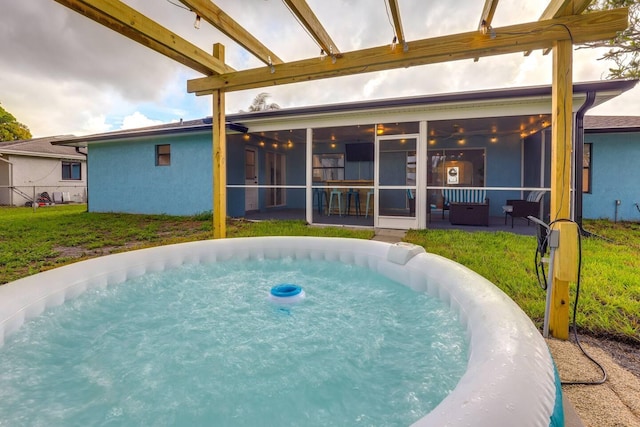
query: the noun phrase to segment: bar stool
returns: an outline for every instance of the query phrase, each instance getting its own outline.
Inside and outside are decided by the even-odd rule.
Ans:
[[[326,200],[327,196],[325,190],[320,188],[313,188],[314,198],[317,204],[318,214],[322,215],[324,211],[324,202],[326,202]]]
[[[374,194],[374,189],[370,189],[367,193],[366,207],[366,211],[365,218],[368,218],[368,215],[370,203],[370,199]]]
[[[355,190],[351,187],[346,194],[346,215],[350,215],[351,198],[353,195],[356,216],[362,215],[361,214],[359,192],[360,191]]]
[[[336,195],[339,214],[339,216],[342,216],[341,201],[342,195],[342,191],[339,189],[333,189],[330,194],[329,202],[328,207],[328,216],[330,216],[333,208],[333,203],[334,197]]]

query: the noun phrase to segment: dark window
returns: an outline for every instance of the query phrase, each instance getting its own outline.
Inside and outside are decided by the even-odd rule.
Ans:
[[[329,154],[313,154],[313,180],[316,181],[339,180],[345,180],[344,175],[345,157],[344,153],[333,153]]]
[[[171,161],[171,155],[170,144],[165,144],[161,145],[156,145],[156,166],[166,166],[170,165]]]
[[[583,154],[583,163],[582,172],[583,182],[582,186],[583,190],[583,193],[591,193],[592,190],[591,185],[592,146],[592,143],[584,143]]]
[[[81,162],[69,161],[62,161],[62,180],[82,180],[81,169]]]

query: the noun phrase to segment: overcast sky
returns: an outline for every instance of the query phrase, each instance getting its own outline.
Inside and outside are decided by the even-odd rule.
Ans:
[[[80,135],[211,116],[211,96],[197,97],[186,92],[186,82],[201,75],[50,0],[4,0],[0,20],[0,104],[30,128],[34,137],[68,134]],[[537,51],[528,57],[518,54],[461,61],[231,93],[226,96],[227,114],[246,110],[258,93],[265,91],[271,94],[270,102],[276,102],[283,108],[341,102],[545,84],[551,83],[551,56]],[[216,0],[218,5],[285,61],[319,56],[320,50],[288,11],[281,0]],[[344,52],[391,43],[394,34],[383,0],[307,0],[339,49]],[[484,0],[430,1],[420,0],[399,0],[407,41],[476,30]],[[203,21],[200,30],[194,28],[195,14],[171,3],[181,4],[176,0],[126,0],[125,2],[208,52],[216,41],[226,46],[226,62],[236,69],[256,68],[264,65]],[[549,0],[501,0],[493,23],[495,27],[537,20]],[[601,53],[593,50],[576,50],[574,56],[574,82],[602,80],[610,64],[597,60]],[[640,86],[593,110],[589,114],[612,115],[640,115]]]

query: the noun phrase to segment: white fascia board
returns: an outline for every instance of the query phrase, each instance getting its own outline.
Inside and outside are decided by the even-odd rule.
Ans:
[[[533,96],[520,98],[479,100],[456,102],[444,102],[435,104],[393,107],[388,108],[380,107],[367,110],[358,110],[259,118],[253,119],[243,119],[241,123],[249,128],[249,132],[266,131],[275,131],[285,129],[299,129],[321,127],[355,125],[366,125],[383,122],[405,121],[428,121],[450,119],[460,119],[513,116],[536,114],[550,114],[552,106],[551,96]],[[575,112],[581,106],[585,98],[585,94],[580,93],[573,96]]]
[[[34,157],[43,158],[66,159],[79,160],[84,161],[87,157],[83,155],[67,154],[43,153],[15,150],[0,150],[0,154],[4,154],[12,156]]]

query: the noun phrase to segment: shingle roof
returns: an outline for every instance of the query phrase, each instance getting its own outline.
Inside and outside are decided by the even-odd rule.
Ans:
[[[74,137],[71,135],[63,135],[61,136],[45,137],[26,140],[10,141],[0,142],[0,153],[15,154],[23,154],[27,153],[35,155],[64,156],[79,156],[74,147],[66,146],[53,145],[50,143],[59,140],[68,139]]]
[[[591,116],[587,115],[584,119],[584,126],[585,130],[629,130],[635,129],[640,132],[640,116]]]

